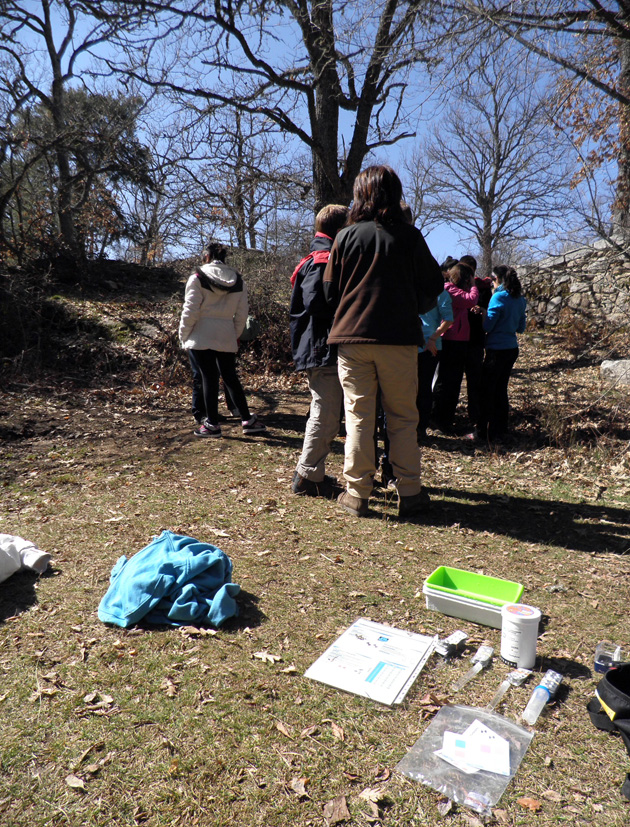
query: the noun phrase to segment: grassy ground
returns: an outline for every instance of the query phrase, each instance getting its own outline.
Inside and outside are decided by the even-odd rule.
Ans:
[[[394,768],[444,701],[484,706],[509,670],[500,660],[455,696],[449,685],[469,667],[468,656],[447,663],[433,656],[402,706],[390,709],[304,679],[303,673],[345,627],[361,616],[417,632],[443,635],[462,627],[471,637],[471,650],[485,640],[499,649],[500,632],[426,611],[421,584],[438,565],[447,564],[523,582],[525,602],[541,607],[547,622],[538,644],[537,673],[556,667],[566,676],[558,700],[546,710],[518,773],[494,811],[495,823],[513,825],[586,824],[627,827],[630,809],[618,791],[630,764],[620,739],[594,730],[584,708],[597,683],[591,664],[595,644],[604,638],[630,645],[628,620],[630,464],[627,447],[628,396],[601,392],[594,359],[565,359],[566,348],[551,335],[526,335],[513,394],[520,435],[508,449],[483,451],[455,438],[435,438],[423,452],[424,478],[435,504],[430,517],[417,523],[398,523],[392,497],[377,493],[369,519],[355,520],[332,502],[292,497],[288,488],[301,443],[308,397],[300,380],[249,377],[248,392],[271,428],[268,437],[245,438],[234,420],[226,421],[222,440],[193,439],[186,387],[140,384],[134,388],[10,387],[0,400],[0,426],[3,430],[0,531],[26,537],[53,554],[53,569],[40,579],[21,573],[0,585],[0,822],[7,827],[126,825],[324,825],[326,803],[344,796],[351,825],[475,825],[477,817],[463,807],[441,816],[439,794],[397,774]],[[241,615],[214,635],[185,630],[107,628],[95,614],[117,557],[135,553],[164,528],[217,544],[234,560],[234,580],[242,586]],[[533,683],[511,691],[500,711],[515,719],[528,699]],[[336,441],[330,472],[341,474],[344,441]],[[375,789],[376,808],[360,793]]]

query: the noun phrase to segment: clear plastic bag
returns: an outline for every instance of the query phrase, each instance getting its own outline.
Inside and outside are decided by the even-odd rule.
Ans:
[[[511,720],[484,709],[459,705],[447,705],[440,710],[427,729],[396,767],[398,771],[410,778],[428,785],[457,803],[467,806],[485,816],[490,816],[492,807],[498,802],[510,781],[516,773],[533,737],[533,733],[526,730]],[[472,773],[466,773],[434,754],[442,748],[444,732],[463,733],[474,721],[478,721],[509,742],[509,776],[483,770]]]

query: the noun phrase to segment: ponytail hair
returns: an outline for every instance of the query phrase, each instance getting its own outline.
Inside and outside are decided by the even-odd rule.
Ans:
[[[207,244],[204,249],[202,258],[204,263],[209,263],[216,260],[225,263],[227,252],[227,248],[221,243],[215,240],[210,240]]]
[[[493,273],[499,282],[507,291],[512,298],[516,298],[520,296],[522,291],[521,284],[515,269],[504,265],[498,265],[493,268]]]

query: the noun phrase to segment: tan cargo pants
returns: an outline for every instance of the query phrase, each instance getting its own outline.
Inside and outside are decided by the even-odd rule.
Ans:
[[[420,452],[417,442],[418,412],[416,402],[418,380],[417,367],[418,346],[351,344],[338,346],[338,372],[344,395],[347,434],[345,449],[344,475],[348,492],[365,500],[370,496],[376,468],[374,441],[377,389],[381,389],[382,404],[385,412],[390,443],[390,458],[400,496],[411,496],[420,492]]]

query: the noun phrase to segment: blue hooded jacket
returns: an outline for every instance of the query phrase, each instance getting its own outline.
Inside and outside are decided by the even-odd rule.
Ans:
[[[501,350],[516,348],[518,344],[516,334],[524,332],[526,325],[526,301],[523,296],[513,297],[501,285],[493,294],[487,309],[487,315],[483,322],[483,327],[486,333],[486,349]]]

